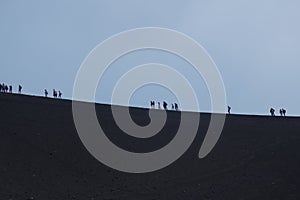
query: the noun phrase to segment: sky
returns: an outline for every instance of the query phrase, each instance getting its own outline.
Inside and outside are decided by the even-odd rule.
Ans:
[[[74,81],[78,70],[82,62],[94,47],[111,36],[120,32],[135,28],[148,27],[161,27],[176,30],[188,35],[194,39],[204,47],[216,64],[222,76],[225,86],[228,104],[232,107],[232,113],[249,114],[269,114],[270,107],[274,107],[277,111],[284,106],[289,115],[300,115],[300,93],[298,89],[300,82],[300,47],[300,2],[295,0],[235,0],[219,1],[215,0],[207,1],[198,0],[182,1],[166,0],[162,1],[156,0],[149,1],[133,0],[115,1],[117,0],[103,1],[88,0],[82,1],[60,0],[45,1],[35,0],[20,1],[14,0],[1,0],[0,5],[0,82],[13,85],[15,91],[18,84],[22,84],[24,93],[42,96],[45,88],[51,92],[54,88],[63,92],[63,97],[71,100]],[[190,81],[197,93],[201,111],[210,112],[210,97],[202,78],[194,74],[188,63],[172,54],[153,50],[146,50],[129,54],[114,62],[100,82],[97,92],[96,102],[109,103],[114,83],[125,73],[133,67],[140,64],[152,62],[167,64],[180,71]],[[130,105],[136,106],[149,107],[150,100],[174,102],[178,100],[170,90],[156,85],[141,87],[131,98]],[[201,84],[195,84],[200,80]]]

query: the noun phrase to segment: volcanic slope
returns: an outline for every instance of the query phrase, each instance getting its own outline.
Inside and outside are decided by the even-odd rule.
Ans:
[[[221,137],[215,147],[209,155],[203,159],[198,159],[198,153],[207,129],[210,118],[210,114],[201,113],[201,118],[197,135],[193,143],[182,157],[167,167],[151,173],[139,174],[124,173],[110,168],[96,160],[86,149],[80,140],[73,121],[71,100],[65,100],[13,94],[6,94],[0,93],[0,199],[27,199],[60,200],[77,199],[81,200],[120,199],[136,200],[147,199],[229,199],[288,199],[292,200],[300,199],[300,118],[294,117],[278,117],[231,115],[227,116],[225,124]],[[121,148],[136,152],[147,152],[159,149],[170,142],[174,137],[180,123],[180,112],[168,111],[166,124],[160,132],[151,138],[141,139],[128,136],[119,129],[113,119],[110,105],[97,104],[96,109],[99,116],[99,121],[108,138]],[[147,125],[150,121],[147,109],[137,108],[130,108],[130,112],[133,119],[138,125]]]

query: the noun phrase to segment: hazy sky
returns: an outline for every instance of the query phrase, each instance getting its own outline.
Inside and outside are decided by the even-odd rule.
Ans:
[[[97,1],[87,0],[83,1],[59,0],[46,1],[34,0],[20,1],[10,0],[1,0],[0,5],[0,81],[17,86],[20,82],[24,88],[24,92],[29,94],[42,95],[45,87],[51,92],[53,88],[62,90],[64,97],[71,98],[73,85],[76,74],[83,60],[96,45],[112,35],[132,28],[153,26],[169,28],[180,31],[192,37],[201,44],[209,53],[219,68],[225,84],[228,104],[232,106],[232,112],[243,113],[267,114],[271,106],[277,110],[282,107],[286,108],[289,114],[300,115],[300,94],[299,89],[300,81],[299,77],[300,73],[300,2],[295,0],[250,0],[204,1],[198,0],[186,1],[162,0],[143,1],[139,0],[109,1]],[[100,84],[97,98],[97,102],[109,102],[110,94],[114,81],[129,69],[139,64],[150,62],[157,62],[167,64],[179,70],[187,64],[175,56],[167,53],[150,50],[131,54],[115,62]],[[138,90],[131,100],[131,105],[148,106],[150,100],[160,100],[175,101],[175,97],[166,89],[155,86],[149,86]],[[210,111],[208,92],[202,84],[195,86],[200,103],[200,108],[204,111]],[[202,79],[184,67],[183,74],[193,82],[197,79]]]

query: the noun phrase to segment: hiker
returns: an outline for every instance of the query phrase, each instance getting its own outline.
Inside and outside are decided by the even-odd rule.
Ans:
[[[166,111],[167,109],[167,105],[168,105],[164,100],[163,103],[163,107]]]
[[[283,109],[280,109],[279,114],[280,112],[280,116],[283,116]]]
[[[20,85],[19,84],[18,91],[20,95],[22,91],[22,86]]]
[[[172,110],[174,110],[174,104],[171,105]]]
[[[286,110],[282,108],[282,112],[284,117],[286,116]]]
[[[60,90],[58,93],[59,98],[63,97],[62,96],[62,92]]]
[[[9,92],[12,93],[12,85],[10,85],[9,88]]]
[[[44,91],[45,97],[48,97],[48,92],[46,88]]]
[[[158,102],[158,109],[161,109],[160,102]]]
[[[8,92],[8,87],[9,86],[5,85],[5,92]]]
[[[231,107],[230,106],[226,106],[228,107],[228,114],[231,114]]]
[[[151,108],[155,108],[155,102],[154,101],[150,101],[150,106]]]
[[[1,83],[0,86],[0,92],[2,92],[3,88]]]
[[[174,103],[174,107],[177,112],[178,110],[178,104],[176,103]]]
[[[270,110],[271,116],[275,116],[275,109],[271,108]]]
[[[56,98],[57,98],[57,92],[54,88],[53,90],[53,97]]]

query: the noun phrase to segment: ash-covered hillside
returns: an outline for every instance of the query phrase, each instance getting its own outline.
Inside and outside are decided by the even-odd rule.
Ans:
[[[72,101],[22,95],[6,94],[0,93],[0,199],[12,199],[60,200],[76,199],[80,200],[125,199],[131,200],[154,199],[230,199],[288,199],[293,200],[300,199],[300,118],[290,117],[251,116],[233,115],[227,116],[223,132],[219,141],[211,153],[203,159],[198,158],[198,153],[208,126],[210,115],[202,113],[198,133],[193,143],[186,153],[173,164],[161,170],[144,174],[130,174],[114,170],[97,161],[85,148],[79,138],[73,121]],[[98,114],[105,117],[98,118],[109,139],[119,146],[130,151],[141,152],[146,152],[161,148],[172,140],[180,122],[180,112],[168,112],[168,119],[162,131],[150,139],[137,139],[124,134],[117,126],[112,117],[110,106],[98,104],[96,108]],[[149,122],[148,109],[131,108],[130,113],[137,124],[146,126]]]

